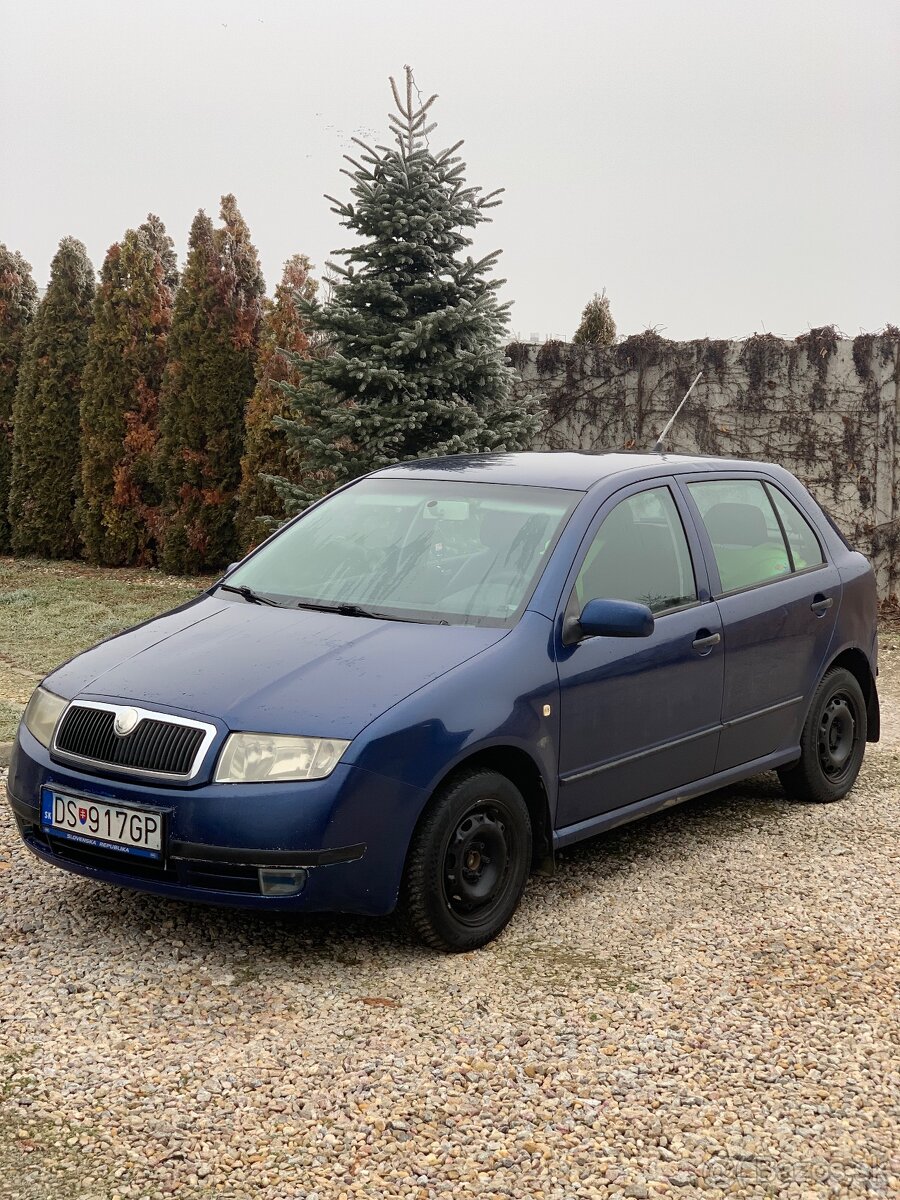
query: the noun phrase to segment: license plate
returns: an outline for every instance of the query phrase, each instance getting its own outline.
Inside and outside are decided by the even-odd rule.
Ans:
[[[108,803],[58,792],[48,788],[42,788],[41,826],[54,836],[92,848],[117,851],[144,857],[157,858],[161,856],[162,838],[162,815],[155,811]]]

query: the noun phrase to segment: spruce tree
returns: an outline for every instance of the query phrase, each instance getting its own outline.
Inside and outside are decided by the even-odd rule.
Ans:
[[[201,209],[191,227],[188,257],[175,302],[168,361],[160,401],[161,434],[158,475],[163,493],[160,564],[173,574],[217,570],[239,554],[234,521],[243,440],[245,407],[254,387],[254,369],[264,289],[257,253],[232,195],[223,197],[221,210],[222,226],[217,229]]]
[[[51,558],[74,557],[78,544],[73,512],[80,485],[79,438],[79,405],[95,287],[94,271],[82,242],[70,237],[63,238],[51,265],[50,281],[30,329],[15,398],[13,415],[14,433],[12,474],[9,503],[12,549],[18,555],[38,555]]]
[[[604,289],[602,294],[596,293],[584,308],[579,326],[572,339],[573,344],[603,346],[612,345],[616,339],[617,329],[611,313],[609,300]]]
[[[111,245],[102,268],[82,385],[81,412],[82,494],[77,507],[77,522],[88,560],[96,564],[115,566],[153,562],[159,499],[154,475],[158,428],[158,405],[172,315],[175,251],[162,223],[151,215],[154,224],[127,231],[121,243]]]
[[[528,447],[536,424],[528,406],[510,401],[511,372],[501,350],[509,309],[496,296],[503,281],[489,278],[499,251],[477,261],[462,254],[472,243],[469,233],[488,218],[502,188],[483,196],[481,188],[466,186],[458,144],[440,152],[431,150],[429,112],[436,96],[420,104],[413,101],[414,80],[407,67],[404,99],[390,79],[398,114],[389,116],[395,145],[370,147],[358,139],[359,159],[349,158],[353,200],[346,203],[329,196],[342,224],[363,239],[351,248],[335,252],[344,258],[328,303],[306,305],[312,329],[322,334],[333,353],[295,363],[303,376],[302,386],[284,386],[296,413],[286,430],[302,456],[306,473],[301,487],[281,479],[278,489],[292,509],[301,507],[324,489],[323,478],[339,483],[391,463],[420,457]]]
[[[9,249],[0,242],[0,553],[8,553],[11,547],[8,509],[12,456],[13,426],[12,422],[14,398],[17,386],[27,331],[34,317],[37,306],[37,289],[31,273],[31,267],[18,252]]]
[[[311,263],[305,255],[299,254],[286,261],[281,282],[276,289],[273,303],[267,306],[261,330],[256,372],[256,387],[246,409],[244,456],[241,461],[242,478],[238,498],[237,533],[242,552],[248,550],[267,534],[267,518],[284,516],[279,498],[271,482],[262,475],[283,477],[293,483],[299,483],[297,455],[291,453],[284,430],[274,424],[274,417],[289,418],[289,401],[278,384],[285,383],[295,387],[301,382],[297,367],[285,356],[284,350],[305,361],[310,356],[310,340],[306,317],[300,310],[300,302],[313,300],[318,285],[310,276]]]

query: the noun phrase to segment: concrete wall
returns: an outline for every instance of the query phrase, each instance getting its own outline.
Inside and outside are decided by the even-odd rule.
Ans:
[[[890,327],[882,334],[843,339],[830,328],[815,330],[793,341],[760,334],[742,342],[716,341],[670,342],[651,331],[630,337],[610,348],[589,348],[552,341],[539,346],[514,343],[507,352],[519,376],[517,392],[538,398],[542,424],[537,448],[598,450],[624,448],[649,449],[699,369],[704,373],[667,440],[669,450],[775,461],[788,468],[806,484],[855,545],[873,558],[883,599],[900,592],[900,471],[896,454],[900,400],[900,330]]]

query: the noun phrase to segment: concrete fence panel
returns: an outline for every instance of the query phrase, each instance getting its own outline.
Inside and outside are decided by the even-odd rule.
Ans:
[[[649,330],[608,347],[594,348],[552,341],[539,345],[512,343],[507,353],[518,374],[517,393],[538,398],[542,422],[537,449],[649,450],[698,371],[704,373],[666,441],[671,452],[734,456],[779,462],[802,480],[854,544],[874,559],[881,598],[897,596],[900,573],[900,478],[896,454],[900,400],[900,331],[890,326],[885,332],[846,339],[827,326],[790,341],[766,334],[739,341],[672,342]]]

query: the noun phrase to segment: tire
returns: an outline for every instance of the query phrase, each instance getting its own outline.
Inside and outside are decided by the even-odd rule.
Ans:
[[[865,751],[867,731],[866,703],[858,681],[850,672],[842,668],[836,668],[826,673],[817,687],[801,737],[801,756],[798,762],[778,770],[779,779],[788,795],[799,800],[826,803],[842,799],[852,787],[860,770]]]
[[[404,882],[404,905],[409,922],[418,938],[433,949],[454,952],[476,949],[495,938],[509,922],[519,903],[531,867],[532,833],[529,811],[520,791],[504,776],[492,770],[473,770],[448,782],[436,795],[412,838]]]

